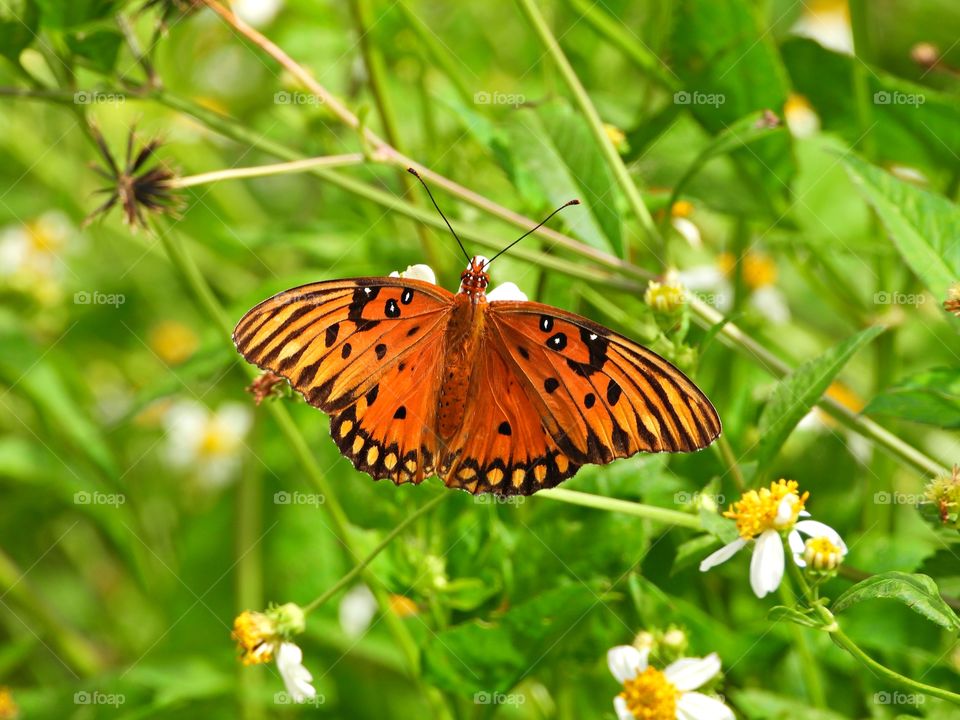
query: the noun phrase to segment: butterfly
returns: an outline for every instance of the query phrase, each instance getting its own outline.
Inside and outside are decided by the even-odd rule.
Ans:
[[[232,337],[244,359],[284,378],[312,405],[331,415],[330,432],[342,454],[375,479],[389,478],[398,485],[439,475],[448,487],[499,495],[529,495],[573,476],[584,463],[603,464],[641,452],[687,452],[707,447],[721,432],[720,418],[711,403],[688,377],[654,352],[587,318],[528,299],[510,282],[487,294],[489,259],[474,255],[462,274],[458,293],[452,293],[433,282],[432,272],[316,282],[282,292],[260,303],[241,318]]]

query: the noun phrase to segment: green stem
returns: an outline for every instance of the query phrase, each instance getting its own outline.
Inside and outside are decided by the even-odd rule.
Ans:
[[[675,526],[701,530],[702,525],[698,516],[683,512],[619,499],[559,488],[553,488],[538,492],[535,497],[555,500],[575,505],[613,512],[618,512]]]
[[[834,643],[846,651],[876,675],[893,683],[894,685],[943,699],[960,706],[960,694],[911,679],[883,665],[871,657],[852,639],[842,631],[835,616],[821,603],[817,601],[802,571],[791,558],[789,548],[787,548],[787,567],[792,578],[797,584],[806,600],[824,623],[823,630],[829,633]]]
[[[273,164],[241,168],[232,168],[176,178],[170,182],[171,187],[184,188],[226,180],[242,179],[303,172],[307,172],[317,168],[328,168],[362,164],[367,160],[361,152],[341,155],[314,157]]]
[[[264,603],[263,588],[262,549],[259,544],[263,529],[261,502],[263,483],[259,464],[246,466],[237,489],[236,504],[237,610],[262,607]],[[264,717],[264,706],[261,701],[264,676],[260,673],[253,673],[237,684],[237,700],[242,720],[259,720]]]
[[[807,635],[799,625],[791,623],[790,630],[795,642],[796,649],[800,657],[800,667],[806,689],[811,702],[815,707],[822,708],[827,707],[824,687],[818,663],[811,649]],[[780,587],[780,595],[785,606],[790,607],[796,605],[796,597],[789,583],[783,582]],[[786,562],[795,567],[789,548],[785,548],[788,554]]]
[[[574,98],[577,105],[586,118],[595,140],[607,163],[611,169],[633,212],[647,236],[649,243],[647,250],[655,254],[662,249],[662,240],[651,215],[644,202],[623,161],[606,132],[602,119],[545,20],[533,0],[516,0],[559,70]]]
[[[726,435],[721,435],[718,439],[716,445],[717,450],[733,479],[738,491],[742,492],[746,487],[746,482],[736,456]]]
[[[391,530],[372,551],[331,587],[315,599],[303,607],[304,613],[309,613],[326,602],[354,580],[396,537],[415,521],[432,510],[450,496],[450,493],[444,492],[420,507],[412,513],[406,516],[404,520]]]

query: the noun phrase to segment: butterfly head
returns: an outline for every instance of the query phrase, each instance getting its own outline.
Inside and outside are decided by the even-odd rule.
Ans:
[[[489,276],[485,269],[489,264],[489,260],[483,256],[474,256],[469,262],[465,271],[461,272],[461,279],[460,292],[468,295],[476,301],[485,294],[487,286],[489,282]]]

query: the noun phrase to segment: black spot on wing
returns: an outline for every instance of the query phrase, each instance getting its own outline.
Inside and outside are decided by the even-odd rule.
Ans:
[[[383,343],[378,343],[375,348],[375,353],[378,359],[383,359],[387,351],[387,346]]]
[[[509,436],[512,434],[511,426],[510,426],[509,422],[505,421],[499,425],[498,429],[498,433],[502,435]]]
[[[339,323],[333,323],[332,325],[328,326],[325,332],[325,346],[328,347],[332,346],[336,340],[339,332]]]
[[[548,377],[544,382],[544,387],[547,393],[551,394],[558,388],[560,384],[557,379],[552,377]]]

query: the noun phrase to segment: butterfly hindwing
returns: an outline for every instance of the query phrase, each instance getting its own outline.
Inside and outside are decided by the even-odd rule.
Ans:
[[[488,314],[499,343],[526,382],[527,390],[539,398],[545,414],[556,421],[548,425],[558,445],[576,462],[605,463],[640,452],[669,452],[697,450],[710,444],[720,434],[719,416],[701,391],[677,368],[651,351],[587,319],[549,306],[530,302],[491,302]]]
[[[553,421],[544,417],[523,386],[523,382],[498,348],[488,342],[481,347],[474,371],[469,404],[461,429],[448,443],[439,467],[440,474],[448,487],[459,487],[473,493],[493,493],[499,495],[529,495],[541,489],[553,486],[576,473],[579,468],[556,444],[542,423]]]
[[[438,441],[435,430],[438,378],[441,368],[443,346],[441,342],[431,343],[424,342],[403,359],[391,364],[372,387],[352,405],[331,416],[331,434],[343,455],[350,459],[356,468],[371,475],[374,479],[389,478],[397,484],[408,482],[418,483],[435,473],[435,464],[438,457]]]
[[[453,294],[431,283],[397,278],[361,278],[353,280],[314,283],[280,293],[250,310],[239,322],[234,332],[234,340],[238,349],[248,361],[285,378],[312,404],[327,412],[342,411],[365,396],[379,381],[380,376],[421,345],[440,345],[449,319]]]

